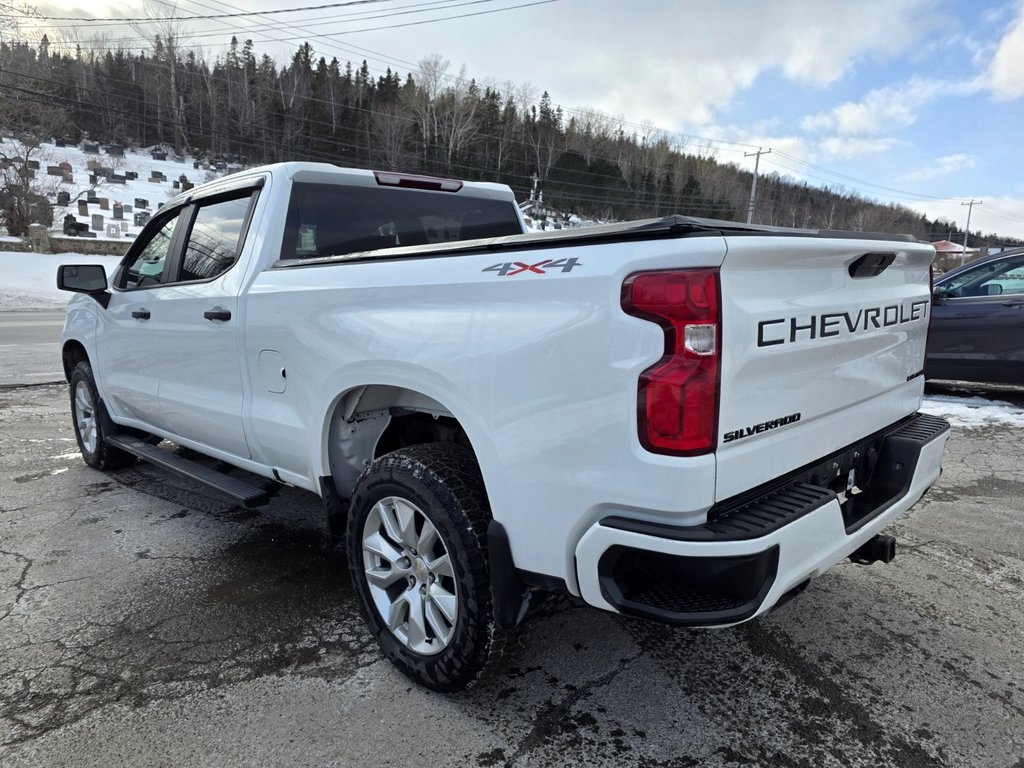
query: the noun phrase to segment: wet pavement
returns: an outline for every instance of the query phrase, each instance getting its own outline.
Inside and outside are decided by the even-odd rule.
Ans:
[[[899,555],[893,565],[839,566],[771,616],[728,630],[691,632],[625,619],[557,599],[540,610],[514,640],[496,675],[470,692],[446,697],[415,687],[385,663],[357,616],[342,554],[330,548],[315,497],[284,491],[265,509],[245,511],[143,464],[108,475],[86,468],[77,454],[63,386],[0,388],[0,766],[322,766],[391,765],[548,766],[971,766],[1024,768],[1024,434],[1003,426],[957,431],[950,441],[943,478],[923,503],[889,531],[899,538]]]

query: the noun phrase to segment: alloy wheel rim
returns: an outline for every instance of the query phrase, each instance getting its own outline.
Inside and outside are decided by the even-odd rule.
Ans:
[[[408,649],[423,655],[434,655],[443,651],[452,642],[458,617],[458,593],[448,548],[436,527],[416,505],[404,498],[392,496],[379,500],[371,509],[363,526],[362,545],[365,580],[375,607],[392,635]]]
[[[95,452],[98,442],[98,425],[93,398],[85,381],[79,381],[76,386],[74,399],[76,424],[83,447],[87,453]]]

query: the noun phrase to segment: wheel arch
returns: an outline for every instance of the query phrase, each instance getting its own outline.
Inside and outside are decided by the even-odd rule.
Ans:
[[[333,400],[325,420],[323,453],[325,466],[340,497],[348,499],[359,475],[377,457],[406,446],[431,442],[449,442],[463,445],[469,448],[483,473],[485,461],[480,452],[482,439],[472,437],[482,432],[475,429],[472,418],[467,419],[436,398],[415,388],[390,384],[365,384],[347,389]]]
[[[63,344],[62,351],[62,363],[66,381],[70,382],[72,372],[77,364],[83,361],[90,362],[89,356],[84,344],[76,339],[69,339]]]

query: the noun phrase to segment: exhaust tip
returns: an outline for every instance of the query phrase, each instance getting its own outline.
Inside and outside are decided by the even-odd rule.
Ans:
[[[876,534],[850,555],[849,559],[857,564],[868,565],[877,562],[890,563],[896,557],[896,540],[894,536]]]

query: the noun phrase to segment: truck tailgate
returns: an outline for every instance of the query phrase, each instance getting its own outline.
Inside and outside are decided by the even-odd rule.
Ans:
[[[731,237],[721,272],[722,322],[721,381],[718,433],[716,500],[726,499],[817,460],[915,412],[924,386],[922,373],[930,312],[929,269],[935,252],[928,243],[812,237],[804,238]]]

